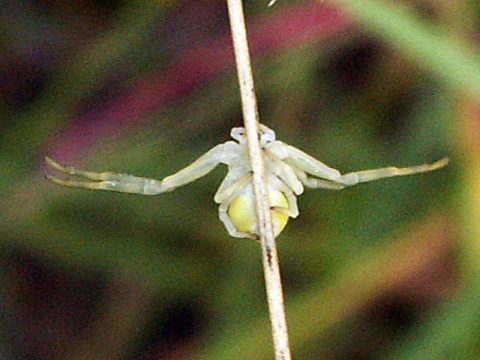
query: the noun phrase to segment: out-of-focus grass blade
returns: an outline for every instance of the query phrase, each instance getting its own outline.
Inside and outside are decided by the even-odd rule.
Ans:
[[[468,90],[476,97],[480,99],[480,51],[464,43],[444,29],[422,20],[411,11],[401,4],[390,1],[366,0],[362,1],[352,0],[335,0],[340,6],[346,10],[363,25],[388,42],[393,47],[400,50],[414,60],[418,66],[431,73],[446,83],[459,90]]]

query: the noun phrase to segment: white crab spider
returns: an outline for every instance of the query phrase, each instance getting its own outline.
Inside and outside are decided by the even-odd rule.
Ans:
[[[48,179],[60,185],[77,188],[112,191],[146,195],[155,195],[170,191],[189,183],[209,173],[220,163],[228,165],[228,172],[214,197],[214,201],[219,204],[219,216],[231,236],[258,239],[258,227],[254,202],[254,195],[252,181],[252,173],[250,165],[245,131],[243,127],[232,128],[231,137],[236,140],[217,145],[190,165],[173,175],[166,177],[162,181],[123,174],[108,172],[99,173],[79,170],[72,167],[63,167],[50,158],[46,158],[47,165],[63,173],[78,178],[64,179],[48,175]],[[330,167],[300,150],[275,139],[275,132],[265,125],[260,125],[260,139],[263,149],[274,232],[276,236],[282,231],[290,218],[296,218],[299,213],[297,206],[296,196],[304,192],[304,187],[337,190],[360,183],[391,177],[415,174],[439,169],[448,163],[448,159],[445,158],[434,163],[404,168],[390,167],[354,172],[343,175],[337,170]]]

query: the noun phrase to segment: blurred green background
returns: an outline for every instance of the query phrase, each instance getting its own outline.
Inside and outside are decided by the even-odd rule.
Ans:
[[[215,145],[228,139],[230,129],[243,123],[224,1],[25,1],[1,0],[0,85],[0,215],[0,359],[273,359],[259,245],[255,241],[231,239],[218,218],[213,196],[226,171],[221,166],[209,175],[174,192],[154,197],[77,190],[58,187],[44,179],[44,155],[63,163],[94,171],[110,170],[160,179],[179,170]],[[278,242],[293,355],[295,359],[475,359],[480,349],[480,107],[480,51],[478,47],[480,3],[472,0],[365,1],[347,0],[316,2],[279,0],[271,9],[264,0],[245,2],[262,121],[276,131],[278,139],[294,145],[343,172],[394,165],[410,166],[450,157],[450,166],[432,173],[365,184],[342,191],[310,190],[299,198],[300,217],[288,223]]]

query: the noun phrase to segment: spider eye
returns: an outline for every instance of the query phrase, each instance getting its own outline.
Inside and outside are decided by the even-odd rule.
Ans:
[[[275,140],[275,134],[273,130],[262,124],[260,126],[260,136],[261,140],[263,143],[267,143]]]
[[[242,142],[245,138],[245,129],[242,127],[235,127],[237,128],[233,128],[231,132],[231,137],[236,140],[240,142]]]

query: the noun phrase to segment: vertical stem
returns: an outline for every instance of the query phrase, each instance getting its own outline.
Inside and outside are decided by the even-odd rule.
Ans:
[[[242,4],[242,0],[227,0],[228,9],[231,28],[240,89],[244,122],[247,135],[249,155],[253,174],[253,181],[256,203],[256,207],[259,229],[268,302],[276,360],[291,360],[282,287],[278,258],[272,224],[262,149],[259,139],[259,118],[250,58]]]

